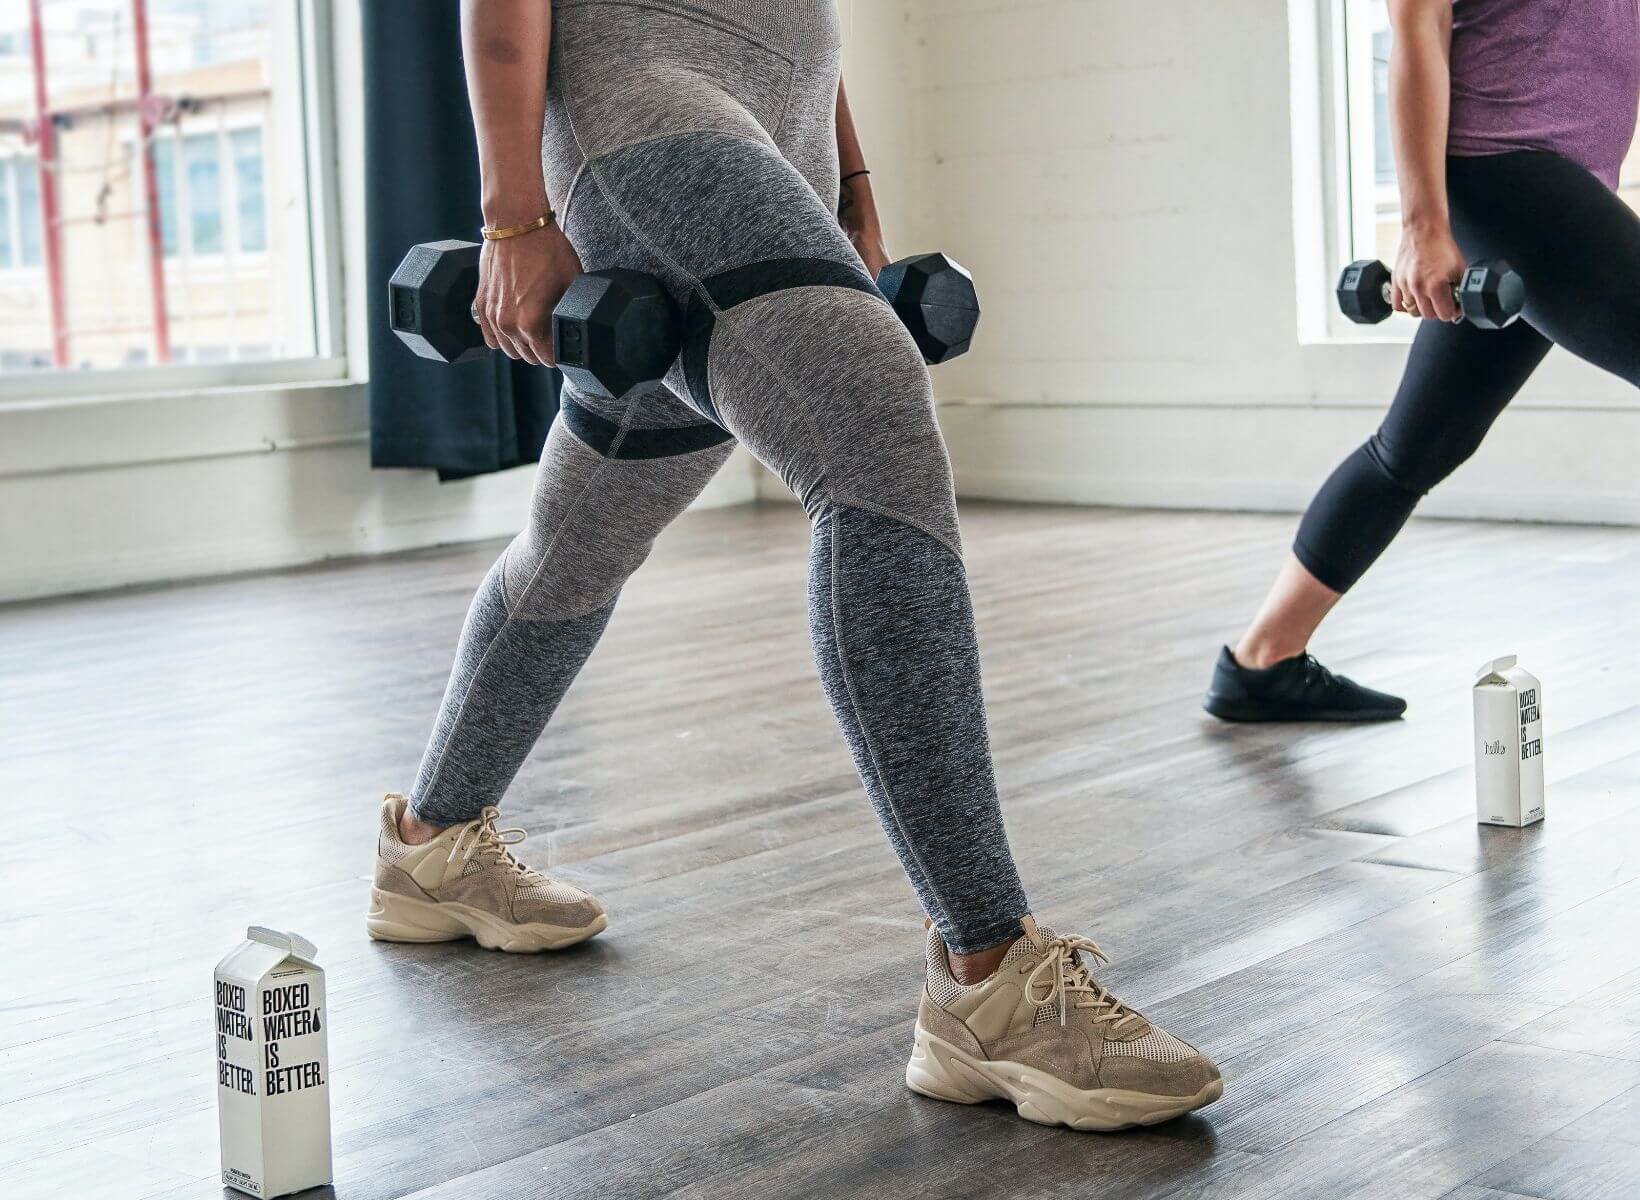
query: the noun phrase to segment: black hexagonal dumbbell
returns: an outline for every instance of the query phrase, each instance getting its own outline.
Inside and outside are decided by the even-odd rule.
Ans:
[[[558,367],[572,384],[591,394],[620,397],[637,385],[662,379],[679,353],[682,345],[682,317],[676,301],[656,278],[638,271],[616,268],[582,274],[566,291],[553,312],[553,348]]]
[[[599,395],[621,396],[635,386],[661,378],[678,354],[681,343],[681,318],[677,304],[657,279],[636,271],[613,269],[582,274],[568,288],[553,312],[553,344],[559,368],[575,386]],[[481,332],[471,313],[477,282],[481,245],[456,239],[413,246],[389,281],[390,325],[405,344],[419,356],[449,363],[469,362],[488,351]]]
[[[939,252],[902,259],[884,268],[876,281],[879,289],[910,331],[926,362],[936,365],[967,352],[981,313],[971,274],[956,261]]]
[[[456,239],[413,245],[389,280],[389,324],[397,335],[417,356],[449,363],[473,361],[488,350],[471,310],[476,294],[481,245]]]
[[[1469,266],[1453,293],[1466,321],[1482,329],[1500,329],[1510,324],[1520,316],[1524,305],[1524,285],[1519,274],[1503,259],[1483,259]],[[1337,287],[1337,296],[1341,311],[1354,323],[1378,324],[1391,315],[1390,294],[1391,274],[1381,261],[1357,260],[1344,269]]]

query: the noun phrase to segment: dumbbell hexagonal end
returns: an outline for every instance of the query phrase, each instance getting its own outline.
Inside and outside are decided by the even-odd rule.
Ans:
[[[413,246],[389,280],[389,321],[394,332],[418,356],[454,364],[482,357],[487,348],[471,311],[476,292],[481,246],[454,239]]]
[[[878,287],[911,333],[926,362],[936,364],[955,358],[969,349],[981,312],[971,274],[954,260],[939,252],[906,258],[884,268],[877,281]]]
[[[681,315],[675,300],[654,277],[627,269],[610,269],[580,275],[566,291],[553,313],[554,352],[560,370],[578,389],[600,396],[621,397],[635,386],[662,378],[679,352],[681,341]]]
[[[1340,309],[1351,322],[1362,324],[1377,324],[1388,318],[1392,311],[1383,290],[1390,281],[1390,271],[1378,260],[1357,260],[1345,268],[1337,286],[1337,298]]]
[[[1519,317],[1524,305],[1524,284],[1518,273],[1503,259],[1480,260],[1468,267],[1457,289],[1459,302],[1465,317],[1472,324],[1483,329],[1501,329]]]

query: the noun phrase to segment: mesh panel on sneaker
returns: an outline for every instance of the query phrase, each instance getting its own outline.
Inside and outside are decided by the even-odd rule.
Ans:
[[[1132,1056],[1162,1063],[1176,1063],[1196,1057],[1197,1053],[1190,1045],[1163,1030],[1152,1026],[1148,1033],[1131,1041],[1106,1041],[1104,1051],[1105,1055]]]
[[[543,883],[528,885],[520,888],[516,894],[518,899],[535,900],[550,903],[573,904],[585,899],[585,893],[572,885],[558,881],[548,880]]]
[[[480,872],[483,868],[483,864],[476,857],[468,860],[464,865],[461,873],[463,877],[469,876]]]
[[[403,844],[399,838],[391,807],[384,804],[381,817],[381,829],[378,844],[378,853],[386,863],[395,864],[411,853],[412,848]]]
[[[964,987],[951,977],[945,944],[931,924],[925,938],[925,955],[928,992],[935,1003],[944,1007],[961,994]]]

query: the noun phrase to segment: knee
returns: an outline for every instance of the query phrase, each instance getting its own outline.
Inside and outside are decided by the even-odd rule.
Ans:
[[[1367,459],[1397,487],[1414,495],[1421,497],[1446,478],[1475,453],[1481,443],[1479,438],[1454,436],[1413,445],[1391,441],[1380,429],[1365,443],[1363,450]]]
[[[657,536],[702,490],[732,451],[733,442],[717,427],[692,426],[634,430],[615,425],[605,428],[566,401],[560,420],[555,422],[540,463],[528,522],[503,555],[501,582],[510,614],[528,620],[570,620],[604,608],[647,557]]]
[[[956,548],[959,542],[953,478],[947,450],[937,419],[929,372],[914,342],[898,318],[883,304],[851,306],[849,318],[837,321],[832,377],[815,401],[815,412],[824,425],[820,433],[828,459],[828,493],[834,502],[870,508],[920,527]]]

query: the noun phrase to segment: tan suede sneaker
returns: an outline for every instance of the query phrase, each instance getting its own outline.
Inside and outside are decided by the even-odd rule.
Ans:
[[[1009,950],[993,975],[978,984],[964,986],[951,977],[945,944],[930,927],[927,944],[927,984],[919,1007],[914,1050],[906,1071],[907,1086],[924,1095],[970,1105],[1000,1096],[1014,1103],[1021,1117],[1042,1124],[1101,1131],[1158,1123],[1212,1103],[1222,1095],[1222,1078],[1215,1065],[1191,1046],[1156,1027],[1105,990],[1090,974],[1088,960],[1108,962],[1095,943],[1085,938],[1057,935],[1024,917],[1024,935]]]
[[[449,828],[425,845],[408,845],[399,840],[398,824],[407,800],[390,794],[384,801],[367,929],[373,939],[400,942],[438,942],[473,937],[484,947],[522,954],[563,948],[586,940],[606,928],[607,918],[599,902],[576,887],[553,879],[515,859],[509,849],[526,837],[522,829],[497,830],[498,809],[486,807],[478,820]]]

